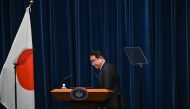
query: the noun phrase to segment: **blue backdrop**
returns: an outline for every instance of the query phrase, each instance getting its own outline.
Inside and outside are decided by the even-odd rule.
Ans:
[[[62,109],[66,105],[58,101],[53,98],[50,91],[55,88],[60,88],[62,79],[73,73],[73,77],[66,80],[66,86],[73,86],[96,87],[96,76],[93,76],[99,72],[90,66],[89,57],[90,50],[97,49],[102,51],[108,61],[115,64],[119,73],[123,103],[123,109],[190,109],[190,73],[189,68],[190,59],[189,55],[190,41],[190,0],[34,0],[34,5],[32,6],[31,19],[33,40],[35,64],[35,91],[36,109]],[[26,8],[29,2],[28,0],[0,0],[0,69],[2,68],[9,51],[12,43],[22,19]],[[123,51],[124,46],[137,46],[141,47],[150,64],[144,66],[144,71],[142,76],[138,75],[137,67],[130,64]],[[140,105],[140,76],[142,79],[142,105]]]

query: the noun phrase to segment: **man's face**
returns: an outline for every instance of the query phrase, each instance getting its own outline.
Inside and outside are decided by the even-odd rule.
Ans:
[[[100,68],[102,64],[102,58],[97,58],[93,55],[91,55],[90,58],[91,65],[95,67],[96,69],[100,69]]]

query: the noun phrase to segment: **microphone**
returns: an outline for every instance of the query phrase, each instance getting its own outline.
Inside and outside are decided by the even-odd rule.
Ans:
[[[69,74],[69,75],[65,77],[62,79],[61,80],[61,84],[64,84],[64,81],[72,77],[73,75],[74,74]]]

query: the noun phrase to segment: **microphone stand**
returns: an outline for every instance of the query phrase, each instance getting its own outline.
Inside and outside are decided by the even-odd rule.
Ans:
[[[16,69],[18,65],[17,63],[14,63],[14,68],[15,76],[14,74],[15,79],[14,83],[15,81],[15,109],[17,109],[17,90],[16,77]]]
[[[140,88],[139,92],[140,91],[139,95],[140,93],[140,109],[144,108],[141,106],[143,106],[142,101],[142,80],[143,68],[143,64],[141,63],[136,64],[139,65],[140,71],[139,72],[140,82],[139,80],[140,84],[139,82]]]

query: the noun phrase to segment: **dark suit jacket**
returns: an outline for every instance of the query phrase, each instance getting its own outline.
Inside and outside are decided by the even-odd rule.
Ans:
[[[120,107],[120,87],[118,75],[115,68],[112,64],[108,63],[104,63],[100,71],[99,79],[98,84],[99,88],[103,88],[110,89],[114,91],[114,93],[110,95],[108,99],[104,104],[107,108],[108,109],[119,109]]]

